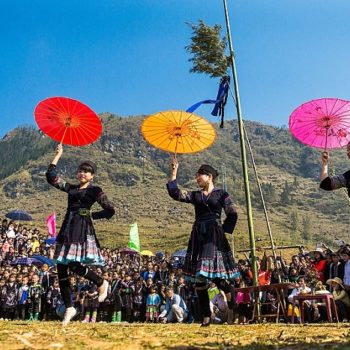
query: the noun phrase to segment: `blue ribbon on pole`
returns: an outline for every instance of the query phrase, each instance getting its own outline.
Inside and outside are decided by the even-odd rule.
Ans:
[[[186,112],[192,113],[193,112],[199,107],[203,104],[215,104],[215,105],[211,113],[211,115],[215,116],[219,116],[221,117],[221,121],[220,128],[223,128],[224,124],[224,108],[227,102],[228,93],[230,80],[229,76],[226,76],[222,78],[221,79],[217,95],[216,100],[206,100],[200,101],[196,103],[187,109]]]

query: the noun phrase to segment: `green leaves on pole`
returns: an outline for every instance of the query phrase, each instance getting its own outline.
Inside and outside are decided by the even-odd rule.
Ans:
[[[225,54],[225,50],[227,46],[227,41],[226,37],[221,37],[221,26],[217,24],[212,27],[205,24],[203,20],[199,20],[199,24],[186,23],[192,28],[191,44],[185,47],[186,51],[190,53],[192,56],[189,60],[193,64],[190,70],[191,73],[202,73],[210,75],[210,78],[227,76],[227,71],[230,64],[229,58]]]

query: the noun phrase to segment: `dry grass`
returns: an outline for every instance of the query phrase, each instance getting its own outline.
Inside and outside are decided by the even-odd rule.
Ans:
[[[335,324],[307,325],[303,326],[297,325],[260,324],[254,325],[212,325],[208,328],[200,328],[198,324],[189,325],[185,324],[174,325],[146,324],[90,324],[72,323],[64,328],[57,322],[15,322],[1,321],[0,326],[0,341],[2,349],[113,349],[133,350],[146,349],[171,349],[175,350],[186,349],[205,349],[209,350],[214,349],[310,349],[349,349],[350,324]]]

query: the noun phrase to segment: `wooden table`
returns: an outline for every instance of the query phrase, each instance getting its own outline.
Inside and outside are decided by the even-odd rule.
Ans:
[[[293,308],[292,323],[294,323],[294,307],[298,305],[299,305],[300,315],[300,323],[304,323],[304,302],[308,300],[311,301],[315,300],[316,301],[324,301],[326,305],[327,315],[328,320],[329,322],[333,322],[333,315],[336,322],[339,322],[336,304],[332,294],[326,293],[328,294],[300,294],[293,297]]]
[[[286,321],[288,316],[287,313],[287,309],[284,295],[284,291],[289,289],[293,289],[297,287],[294,283],[278,283],[276,284],[272,284],[260,286],[252,286],[240,288],[235,288],[235,292],[253,293],[256,297],[256,302],[254,303],[253,314],[251,321],[258,320],[259,322],[261,318],[266,317],[275,317],[278,324],[279,320],[279,310],[281,310],[284,318]],[[260,312],[260,306],[266,304],[270,304],[272,303],[264,303],[260,302],[259,295],[257,295],[261,292],[268,292],[268,291],[276,293],[277,303],[277,311],[275,314],[261,315]]]

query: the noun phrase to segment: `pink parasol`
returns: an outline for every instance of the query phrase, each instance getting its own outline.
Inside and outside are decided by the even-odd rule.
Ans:
[[[350,102],[348,101],[336,98],[322,98],[307,102],[301,105],[293,111],[289,118],[289,127],[290,131],[295,138],[301,142],[307,145],[318,148],[326,149],[340,148],[346,145],[350,142]]]

